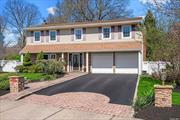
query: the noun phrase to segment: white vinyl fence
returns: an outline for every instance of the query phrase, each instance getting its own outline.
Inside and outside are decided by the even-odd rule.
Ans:
[[[148,74],[152,75],[152,73],[154,73],[163,70],[161,69],[166,69],[166,63],[162,61],[144,61],[143,64],[143,72],[144,72]]]
[[[22,63],[18,61],[14,60],[0,60],[0,72],[16,72],[15,67],[21,65],[22,65]]]

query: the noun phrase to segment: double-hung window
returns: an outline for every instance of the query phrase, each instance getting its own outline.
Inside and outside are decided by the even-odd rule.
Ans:
[[[122,26],[123,39],[124,38],[131,38],[131,26],[129,25],[125,25],[127,26]]]
[[[102,31],[102,35],[103,39],[110,39],[111,37],[111,28],[109,27],[105,28],[103,28]]]
[[[40,35],[41,35],[40,31],[35,31],[34,34],[34,42],[40,42]]]
[[[76,41],[81,40],[82,40],[82,29],[75,29],[75,40],[78,40]]]
[[[55,31],[50,31],[50,35],[49,33],[50,37],[50,40],[51,42],[56,41],[57,32]]]

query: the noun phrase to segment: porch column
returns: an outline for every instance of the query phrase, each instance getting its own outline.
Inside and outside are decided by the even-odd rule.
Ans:
[[[64,62],[64,53],[62,53],[61,56],[62,62]]]
[[[89,72],[89,54],[90,53],[86,52],[86,72]]]
[[[69,69],[69,53],[67,53],[67,72],[71,71]]]
[[[23,54],[21,54],[21,60],[20,60],[23,65]]]
[[[142,72],[142,56],[141,52],[138,52],[138,66],[139,70],[138,68],[138,74],[140,75]]]
[[[82,53],[81,60],[82,58],[81,62],[82,60],[82,72],[84,72],[84,53]]]

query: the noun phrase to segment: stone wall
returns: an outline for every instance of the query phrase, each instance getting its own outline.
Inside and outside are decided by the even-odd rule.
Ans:
[[[157,85],[153,86],[155,87],[155,106],[158,107],[172,107],[172,89],[173,87],[169,85]]]

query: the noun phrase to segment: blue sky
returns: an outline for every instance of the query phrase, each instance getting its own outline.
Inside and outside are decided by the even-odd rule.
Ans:
[[[26,1],[34,4],[38,7],[40,12],[41,12],[42,16],[42,17],[46,18],[48,14],[48,13],[47,9],[51,7],[54,7],[56,4],[57,0],[28,0]],[[144,6],[141,1],[145,1],[143,0],[130,0],[130,3],[128,7],[133,10],[133,15],[136,16],[144,16],[146,14],[146,10]],[[2,14],[2,9],[4,6],[7,0],[0,0],[0,14]]]

